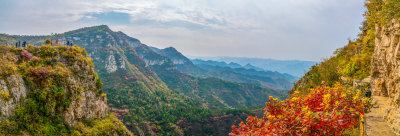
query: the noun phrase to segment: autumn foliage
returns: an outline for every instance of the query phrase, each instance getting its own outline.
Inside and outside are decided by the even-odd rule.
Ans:
[[[30,73],[38,78],[36,79],[39,80],[40,80],[48,78],[50,75],[50,69],[52,68],[48,67],[43,67],[38,69],[32,68],[30,69]]]
[[[358,127],[359,123],[359,116],[364,114],[370,107],[368,106],[369,98],[364,98],[361,90],[346,89],[342,86],[337,84],[332,87],[326,86],[322,86],[311,89],[308,94],[302,94],[298,91],[295,91],[290,98],[283,101],[279,101],[276,98],[270,97],[266,105],[264,116],[261,120],[256,117],[249,116],[246,123],[240,123],[239,126],[232,126],[231,136],[236,135],[343,135],[345,130]]]
[[[21,56],[23,60],[27,61],[31,59],[32,58],[32,54],[27,51],[23,51],[22,53],[21,51]]]

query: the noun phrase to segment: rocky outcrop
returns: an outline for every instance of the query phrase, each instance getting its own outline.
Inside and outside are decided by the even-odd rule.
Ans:
[[[117,70],[117,66],[116,61],[114,55],[111,55],[107,58],[105,68],[106,68],[108,73],[111,73],[116,71]]]
[[[22,98],[25,98],[28,92],[28,90],[25,85],[23,79],[18,75],[12,75],[4,79],[0,79],[0,120],[2,120],[8,118],[13,114],[15,110],[21,103]]]
[[[400,133],[400,41],[399,43],[400,35],[400,23],[393,21],[385,27],[376,27],[375,49],[371,65],[371,79],[372,91],[373,95],[388,97],[387,106],[383,109],[385,109],[385,117],[391,125],[395,132]]]
[[[143,60],[146,64],[148,66],[157,65],[161,65],[165,63],[167,61],[165,60],[155,60],[147,59],[143,59]]]
[[[68,93],[73,93],[71,92],[76,90],[79,92],[79,89],[83,89],[74,97],[77,99],[72,99],[71,104],[65,108],[63,114],[64,120],[68,125],[72,126],[80,121],[99,118],[103,118],[107,116],[107,101],[105,97],[99,96],[96,90],[92,90],[91,88],[96,88],[96,82],[93,77],[93,75],[89,75],[88,77],[83,79],[76,76],[72,76],[68,78],[66,82],[65,89]]]
[[[22,50],[17,48],[1,48],[0,57],[0,120],[6,120],[13,116],[16,109],[20,107],[24,107],[26,101],[31,101],[40,106],[44,106],[50,113],[45,116],[58,116],[62,118],[65,124],[72,126],[79,122],[84,120],[99,119],[105,118],[108,113],[107,100],[106,95],[102,92],[101,87],[102,83],[94,70],[94,66],[90,58],[87,58],[86,53],[83,48],[75,47],[53,47],[49,46],[37,47],[33,46]]]

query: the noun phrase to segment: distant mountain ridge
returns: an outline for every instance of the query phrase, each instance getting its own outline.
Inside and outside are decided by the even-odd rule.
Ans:
[[[227,63],[231,63],[232,62],[242,65],[250,64],[256,67],[262,68],[263,70],[270,71],[276,71],[281,73],[285,73],[298,77],[302,77],[305,73],[307,71],[311,68],[311,66],[315,65],[317,62],[312,61],[292,60],[281,60],[271,59],[255,58],[235,57],[222,56],[220,57],[207,57],[191,56],[187,56],[192,60],[197,59],[208,60],[219,61],[223,61]]]
[[[265,71],[264,69],[254,66],[248,63],[249,64],[243,65],[243,66],[239,64],[234,62],[230,62],[229,64],[223,61],[204,60],[200,59],[193,59],[192,62],[197,65],[207,65],[223,67],[238,68],[251,69],[259,71]]]
[[[160,49],[152,47],[153,50],[163,55],[168,57],[175,62],[180,62],[176,63],[178,70],[186,74],[197,77],[204,78],[209,78],[209,77],[222,79],[227,81],[243,83],[247,83],[255,85],[266,88],[271,88],[286,91],[291,89],[293,83],[296,79],[295,77],[288,74],[284,75],[277,72],[273,72],[269,71],[265,72],[260,68],[258,68],[249,64],[242,66],[239,64],[232,62],[228,64],[224,62],[209,61],[195,60],[190,61],[189,59],[174,48],[170,47],[164,49]]]

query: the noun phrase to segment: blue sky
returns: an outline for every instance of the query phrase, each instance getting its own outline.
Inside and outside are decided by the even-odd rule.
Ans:
[[[186,55],[197,56],[226,56],[308,60],[319,61],[324,58],[331,56],[334,50],[345,45],[348,39],[354,39],[359,32],[359,28],[363,19],[364,1],[360,0],[189,0],[92,0],[0,0],[0,33],[31,35],[39,35],[63,32],[83,27],[105,24],[115,31],[121,31],[140,40],[145,44],[161,48],[173,46]]]

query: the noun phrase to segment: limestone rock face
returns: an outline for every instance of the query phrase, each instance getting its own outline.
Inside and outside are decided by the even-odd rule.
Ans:
[[[23,79],[18,75],[12,75],[5,79],[0,79],[0,94],[8,94],[7,98],[2,98],[6,96],[4,96],[0,97],[0,120],[8,118],[13,114],[15,110],[21,103],[21,98],[25,98],[28,92],[28,90],[25,85]]]
[[[76,91],[80,91],[76,97],[72,100],[70,105],[64,109],[63,116],[65,121],[68,125],[72,126],[80,121],[106,117],[108,108],[106,103],[107,101],[105,97],[99,96],[96,90],[91,90],[91,88],[96,88],[96,82],[92,75],[87,78],[82,79],[74,76],[69,77],[66,82],[66,86],[64,87],[67,92]]]
[[[373,95],[389,97],[385,111],[385,117],[395,131],[393,132],[400,132],[400,41],[399,43],[400,35],[400,23],[395,23],[393,20],[388,26],[384,27],[376,27],[375,49],[371,65],[371,79],[372,91]]]
[[[111,73],[116,71],[117,70],[117,66],[116,61],[114,55],[110,55],[107,59],[105,67],[106,68],[108,73]]]

